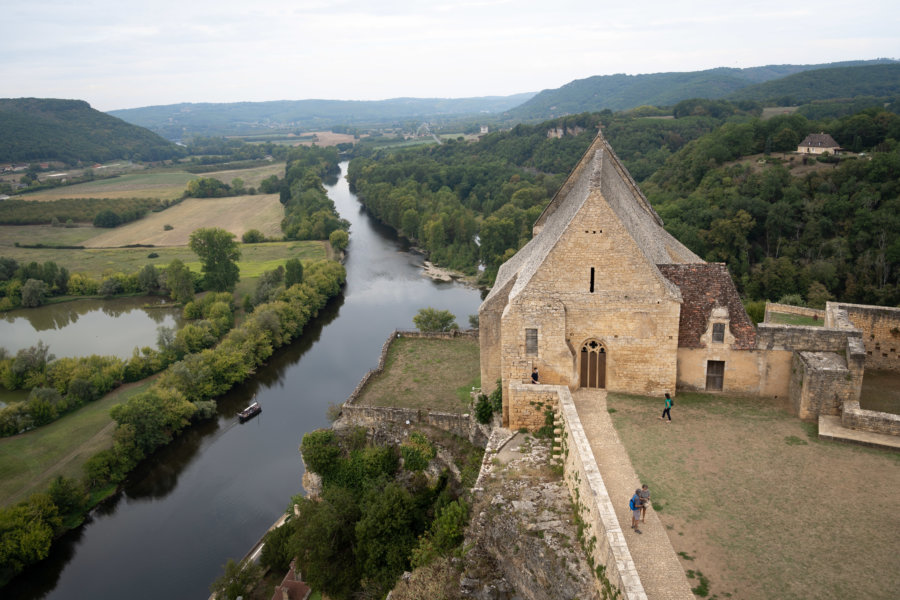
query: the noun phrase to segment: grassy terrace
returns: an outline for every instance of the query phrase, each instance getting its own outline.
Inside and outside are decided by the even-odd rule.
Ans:
[[[770,311],[770,323],[784,325],[813,326],[823,326],[824,322],[823,319],[814,319],[811,317],[800,315],[780,313]]]
[[[370,380],[358,398],[358,404],[373,406],[392,406],[460,413],[469,412],[470,388],[480,386],[479,348],[477,340],[462,338],[448,339],[402,338],[394,339],[388,353],[384,371]]]
[[[56,421],[27,433],[7,438],[0,438],[0,507],[12,504],[25,498],[32,492],[42,490],[58,475],[79,479],[83,476],[82,464],[98,451],[111,447],[115,424],[109,415],[109,410],[115,405],[123,402],[132,395],[144,391],[152,381],[148,379],[136,384],[123,386],[107,395]]]
[[[900,454],[817,440],[815,426],[803,423],[788,413],[777,401],[679,393],[672,411],[674,423],[667,425],[658,419],[663,407],[661,400],[610,394],[608,402],[614,423],[642,482],[650,486],[655,508],[694,586],[707,579],[710,598],[894,598],[900,585],[897,557],[900,552]]]

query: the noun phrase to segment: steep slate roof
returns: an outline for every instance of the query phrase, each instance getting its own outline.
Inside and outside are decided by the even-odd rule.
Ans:
[[[723,262],[694,264],[661,264],[657,266],[664,276],[680,288],[683,299],[680,316],[678,346],[688,348],[703,348],[700,337],[707,329],[712,310],[718,306],[727,307],[729,315],[729,328],[735,339],[732,349],[744,350],[755,348],[756,330],[749,318],[741,302],[731,276]]]
[[[601,194],[634,240],[648,263],[652,265],[675,262],[704,262],[663,229],[660,219],[600,132],[567,179],[535,223],[533,238],[499,269],[495,283],[485,302],[489,302],[516,277],[508,297],[515,297],[528,283],[590,196],[597,191]],[[678,296],[678,290],[657,273],[662,283]],[[623,187],[626,191],[625,195],[616,192]]]
[[[817,134],[811,133],[798,145],[801,147],[826,148],[840,148],[839,144],[828,134],[822,133]]]

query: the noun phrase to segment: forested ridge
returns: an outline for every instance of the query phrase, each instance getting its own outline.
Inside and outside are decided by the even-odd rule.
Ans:
[[[872,108],[837,119],[810,120],[798,113],[761,120],[753,104],[688,99],[673,107],[675,118],[657,119],[652,108],[616,114],[609,112],[580,115],[491,134],[474,143],[457,141],[438,146],[379,152],[352,160],[348,178],[365,205],[378,217],[420,245],[438,263],[471,273],[479,260],[485,267],[485,282],[489,284],[498,266],[531,238],[531,226],[601,126],[608,140],[638,181],[672,233],[706,260],[726,262],[746,300],[777,300],[789,295],[794,302],[820,306],[828,299],[879,304],[896,304],[900,299],[900,199],[900,159],[897,141],[900,137],[900,117],[882,108]],[[827,131],[846,149],[865,152],[863,156],[828,157],[823,164],[810,157],[777,158],[769,153],[793,151],[808,133]],[[568,132],[560,139],[547,136],[555,131]],[[744,157],[759,154],[755,161],[735,162]],[[808,168],[791,170],[808,161]]]
[[[542,91],[533,98],[504,114],[510,119],[532,121],[566,114],[605,110],[621,111],[644,105],[670,106],[683,100],[693,98],[716,99],[727,98],[765,100],[779,96],[790,96],[814,98],[849,97],[866,94],[875,95],[874,88],[885,89],[885,84],[879,85],[882,71],[855,71],[876,63],[894,62],[885,58],[872,61],[853,61],[814,65],[772,65],[739,69],[721,67],[702,71],[659,73],[631,75],[623,74],[595,76],[570,82],[559,88]],[[838,73],[823,76],[824,84],[819,84],[819,71],[827,68]],[[900,90],[894,81],[890,86],[895,96]],[[831,83],[834,75],[843,80]],[[808,88],[816,89],[816,93],[806,93]]]
[[[0,162],[25,162],[39,160],[56,160],[69,164],[85,162],[101,162],[116,159],[127,159],[143,161],[155,161],[185,156],[184,150],[154,133],[91,108],[87,102],[75,100],[20,98],[16,99],[0,99]]]

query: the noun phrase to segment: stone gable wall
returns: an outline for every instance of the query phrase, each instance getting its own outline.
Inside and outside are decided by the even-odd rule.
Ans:
[[[567,229],[555,243],[541,266],[521,292],[511,300],[502,319],[501,344],[504,382],[523,382],[529,378],[532,366],[538,366],[542,383],[566,385],[573,388],[579,385],[579,357],[581,344],[594,338],[604,345],[607,354],[606,389],[634,393],[658,394],[675,389],[678,317],[680,306],[678,289],[660,275],[655,266],[647,260],[604,199],[593,192]],[[524,346],[526,328],[538,328],[539,350],[537,356],[527,356]],[[594,293],[590,292],[590,267],[595,272]]]

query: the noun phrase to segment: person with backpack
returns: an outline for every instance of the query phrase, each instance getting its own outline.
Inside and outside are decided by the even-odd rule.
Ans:
[[[665,392],[665,406],[662,415],[659,419],[665,419],[667,416],[668,418],[667,424],[671,422],[671,415],[670,411],[673,404],[673,400],[672,400],[669,392]]]
[[[635,493],[629,502],[629,506],[632,512],[632,523],[631,527],[636,533],[641,534],[642,532],[638,528],[638,524],[641,518],[642,501],[640,495],[641,490],[639,488],[635,490]]]

